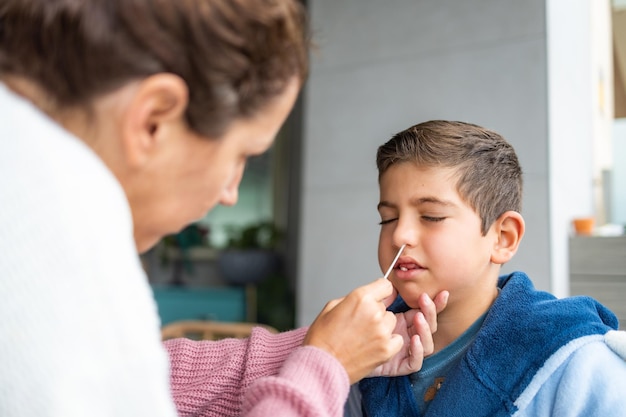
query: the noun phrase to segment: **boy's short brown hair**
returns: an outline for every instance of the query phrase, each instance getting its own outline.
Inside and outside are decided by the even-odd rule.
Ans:
[[[460,195],[476,212],[482,220],[481,232],[485,235],[492,223],[503,213],[510,210],[521,212],[522,192],[522,171],[513,147],[498,133],[473,124],[455,121],[434,120],[418,124],[396,134],[386,143],[378,148],[376,160],[380,178],[388,168],[395,164],[409,162],[419,166],[452,168],[457,170],[457,189]]]
[[[189,103],[186,113],[186,119],[191,128],[204,136],[219,137],[234,119],[250,117],[283,91],[294,77],[303,81],[307,74],[309,39],[304,8],[298,0],[3,0],[0,4],[0,75],[20,76],[37,83],[57,107],[88,106],[94,98],[112,91],[129,82],[162,72],[177,74],[186,82],[189,89]]]

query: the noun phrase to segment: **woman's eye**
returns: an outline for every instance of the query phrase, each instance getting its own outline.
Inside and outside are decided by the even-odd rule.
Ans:
[[[389,219],[381,220],[379,224],[380,226],[385,225],[397,220],[397,218],[391,218],[393,219]]]
[[[425,216],[424,216],[422,216],[422,219],[428,222],[439,222],[445,220],[446,217]]]

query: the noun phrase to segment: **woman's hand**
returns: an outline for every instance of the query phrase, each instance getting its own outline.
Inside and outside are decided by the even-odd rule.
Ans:
[[[408,335],[410,326],[402,325],[399,334],[393,334],[397,327],[397,316],[385,309],[393,299],[396,291],[388,280],[379,279],[369,284],[358,288],[345,297],[328,303],[310,327],[302,344],[315,346],[328,352],[337,358],[347,371],[351,383],[357,382],[377,367],[390,359],[403,350],[407,350],[403,335]],[[410,318],[406,313],[398,317]]]
[[[397,376],[409,374],[418,371],[422,366],[424,357],[433,353],[434,347],[432,334],[437,331],[437,315],[446,307],[449,295],[448,291],[441,291],[432,301],[426,293],[421,295],[418,301],[420,307],[396,314],[397,323],[393,334],[401,335],[403,340],[402,349],[391,359],[373,370],[367,377],[382,376]]]

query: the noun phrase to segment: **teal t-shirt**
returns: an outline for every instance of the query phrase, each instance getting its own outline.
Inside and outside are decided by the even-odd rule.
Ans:
[[[434,398],[449,372],[461,359],[475,338],[484,320],[486,313],[480,317],[459,337],[452,343],[439,352],[431,356],[425,358],[421,370],[409,376],[413,392],[420,411],[420,415],[424,415],[430,403]]]

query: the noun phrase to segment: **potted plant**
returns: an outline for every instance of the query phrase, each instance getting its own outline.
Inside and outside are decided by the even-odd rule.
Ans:
[[[281,237],[281,233],[274,223],[269,221],[264,221],[240,227],[231,226],[226,229],[229,236],[226,247],[220,253],[218,257],[218,269],[223,279],[230,284],[246,285],[259,283],[276,271],[278,267],[278,256],[275,250],[277,243]]]
[[[195,263],[208,257],[206,250],[210,250],[208,239],[209,229],[207,226],[197,223],[192,223],[178,233],[166,236],[161,241],[154,249],[159,260],[159,267],[165,271],[171,271],[171,279],[169,284],[178,286],[186,284],[183,276],[194,275]]]

